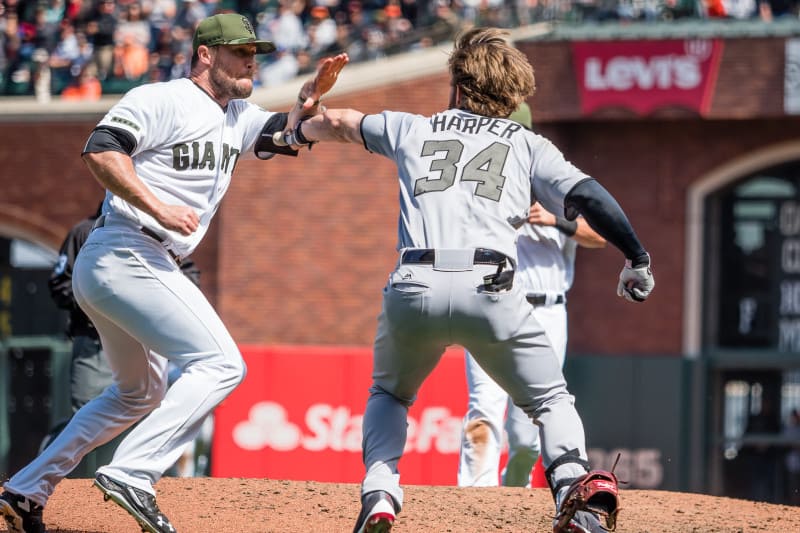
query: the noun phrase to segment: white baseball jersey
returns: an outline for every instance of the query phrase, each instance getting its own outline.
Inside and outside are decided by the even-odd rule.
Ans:
[[[508,221],[529,207],[531,186],[545,209],[564,216],[563,198],[570,189],[588,176],[565,160],[561,152],[548,140],[511,120],[485,117],[461,110],[448,110],[430,117],[390,111],[364,117],[361,127],[367,149],[396,160],[400,182],[400,211],[398,248],[492,248],[516,259],[516,230]]]
[[[198,229],[188,236],[162,228],[152,217],[109,192],[103,211],[117,213],[153,230],[165,238],[165,245],[181,257],[189,255],[201,241],[230,183],[231,176],[238,159],[245,157],[254,157],[253,148],[265,123],[274,114],[244,100],[234,99],[224,109],[188,78],[143,85],[129,91],[105,116],[98,125],[121,129],[133,135],[137,143],[132,155],[138,177],[165,203],[186,205],[195,209],[201,220]]]
[[[541,294],[552,293],[565,294],[571,287],[574,276],[574,261],[577,245],[576,241],[554,227],[534,225],[526,223],[520,230],[517,245],[519,263],[516,275],[528,294]]]

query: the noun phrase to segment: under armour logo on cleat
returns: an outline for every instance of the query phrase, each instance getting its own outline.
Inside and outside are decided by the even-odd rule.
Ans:
[[[163,516],[157,516],[157,524],[160,528],[165,526],[170,531],[175,531],[174,527],[169,523],[167,522]]]

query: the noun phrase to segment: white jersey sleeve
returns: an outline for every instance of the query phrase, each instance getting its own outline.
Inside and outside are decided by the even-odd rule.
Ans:
[[[132,135],[136,142],[132,156],[164,143],[167,133],[174,129],[175,114],[170,107],[171,101],[158,92],[158,84],[145,84],[132,89],[123,96],[111,109],[98,125],[123,130]]]
[[[238,107],[236,114],[240,127],[243,131],[242,152],[239,159],[247,160],[252,159],[257,159],[255,152],[255,144],[259,139],[264,126],[268,119],[276,113],[269,112],[258,106],[242,100],[236,100],[231,103]]]
[[[400,218],[398,228],[398,248],[414,247],[429,248],[492,248],[516,258],[516,231],[510,222],[530,206],[532,187],[545,207],[555,213],[563,213],[563,198],[572,187],[588,177],[566,161],[560,152],[546,139],[525,129],[512,120],[479,116],[462,110],[449,110],[429,117],[389,111],[363,117],[361,128],[366,148],[391,159],[396,163],[400,187]]]

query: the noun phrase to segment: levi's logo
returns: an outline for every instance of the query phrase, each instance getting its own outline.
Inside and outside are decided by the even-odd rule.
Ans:
[[[677,106],[699,111],[701,114],[708,113],[723,45],[720,39],[668,39],[656,40],[595,43],[590,41],[572,43],[575,69],[581,92],[580,96],[582,113],[589,114],[602,107],[624,107],[645,116],[658,107]]]

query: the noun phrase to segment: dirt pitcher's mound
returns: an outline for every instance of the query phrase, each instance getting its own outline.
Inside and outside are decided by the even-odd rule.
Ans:
[[[357,485],[282,481],[258,479],[164,478],[157,486],[159,504],[180,533],[285,533],[314,531],[324,533],[351,532],[360,507]],[[433,533],[532,532],[551,532],[551,516],[554,510],[549,490],[545,489],[432,487],[428,486],[405,486],[405,507],[392,531]],[[701,495],[660,491],[623,490],[621,511],[617,531],[624,533],[695,533],[800,532],[800,508]],[[43,515],[50,533],[135,533],[140,530],[132,518],[112,502],[104,502],[101,493],[92,486],[92,480],[69,479],[60,483]]]

